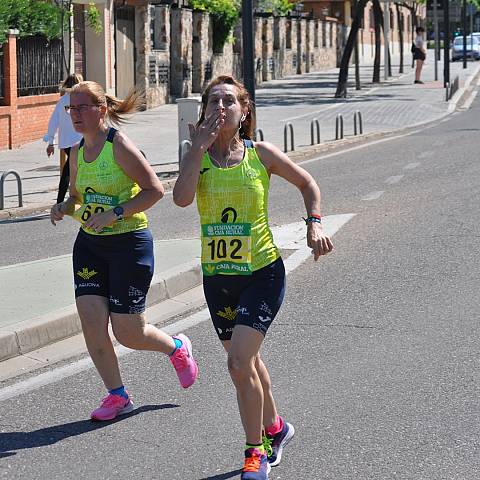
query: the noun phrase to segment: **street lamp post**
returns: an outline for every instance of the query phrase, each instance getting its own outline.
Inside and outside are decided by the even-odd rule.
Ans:
[[[445,88],[450,81],[450,28],[449,4],[449,0],[443,0],[444,18],[444,80],[444,86]]]

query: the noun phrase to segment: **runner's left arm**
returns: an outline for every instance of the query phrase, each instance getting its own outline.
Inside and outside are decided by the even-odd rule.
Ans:
[[[313,215],[320,217],[321,213],[320,202],[321,204],[321,195],[319,186],[310,174],[305,170],[293,162],[286,154],[281,151],[274,145],[268,142],[256,142],[255,147],[260,159],[267,169],[269,173],[278,175],[297,187],[300,191],[304,200],[307,214],[307,218]],[[317,222],[307,222],[307,244],[312,249],[315,260],[333,250],[333,245],[329,237],[324,233],[322,224]]]

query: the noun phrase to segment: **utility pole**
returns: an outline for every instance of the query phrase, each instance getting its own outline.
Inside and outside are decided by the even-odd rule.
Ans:
[[[255,82],[254,59],[254,42],[253,19],[253,0],[242,0],[242,37],[243,43],[242,47],[243,53],[243,75],[244,85],[249,93],[251,101],[255,102]]]
[[[450,29],[449,4],[449,0],[443,0],[444,16],[444,78],[444,89],[450,81]]]
[[[467,67],[467,1],[463,0],[462,9],[462,20],[463,42],[463,68],[466,69]]]
[[[438,63],[440,48],[439,42],[438,27],[438,13],[437,6],[438,8],[437,0],[433,0],[434,27],[434,54],[435,58],[434,67],[434,78],[436,82],[438,79]]]

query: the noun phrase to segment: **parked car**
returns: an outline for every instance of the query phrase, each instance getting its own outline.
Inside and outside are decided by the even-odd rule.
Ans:
[[[480,60],[480,39],[473,35],[466,37],[466,57],[476,60]],[[464,37],[455,37],[452,48],[452,61],[460,60],[463,59],[464,53],[463,47],[464,45]]]

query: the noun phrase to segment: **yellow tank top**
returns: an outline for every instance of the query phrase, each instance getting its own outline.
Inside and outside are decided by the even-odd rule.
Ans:
[[[115,160],[113,152],[113,139],[116,133],[115,129],[111,128],[102,150],[97,158],[92,162],[85,162],[84,157],[83,139],[79,148],[77,166],[76,189],[82,197],[82,204],[73,217],[82,223],[82,228],[89,234],[102,235],[114,235],[144,229],[148,226],[147,217],[143,211],[115,222],[98,233],[84,227],[83,225],[92,214],[109,210],[120,204],[124,203],[138,194],[141,189],[135,181],[128,177]]]
[[[201,221],[202,261],[203,274],[208,276],[218,274],[247,275],[270,264],[280,256],[277,248],[274,243],[272,233],[268,225],[268,195],[270,179],[267,170],[259,158],[251,141],[245,141],[245,154],[241,163],[231,168],[219,168],[214,165],[206,152],[202,159],[200,176],[196,191],[197,205]]]

